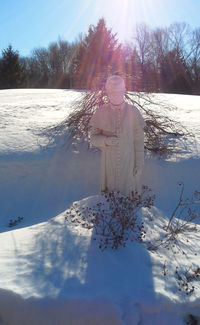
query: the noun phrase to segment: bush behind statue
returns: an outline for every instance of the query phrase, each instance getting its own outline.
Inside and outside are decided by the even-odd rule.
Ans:
[[[125,98],[128,103],[137,107],[141,113],[146,123],[145,132],[145,139],[144,144],[146,151],[166,158],[175,152],[182,151],[185,146],[186,141],[193,138],[193,136],[180,122],[176,121],[169,117],[169,111],[176,109],[174,105],[168,103],[167,101],[161,100],[153,94],[147,93],[126,92]],[[49,145],[57,145],[60,139],[64,146],[68,148],[74,141],[78,143],[84,141],[89,142],[89,122],[96,109],[109,102],[104,88],[98,90],[93,90],[84,92],[81,97],[73,102],[71,108],[71,114],[65,119],[56,125],[53,126],[42,131],[49,139]]]

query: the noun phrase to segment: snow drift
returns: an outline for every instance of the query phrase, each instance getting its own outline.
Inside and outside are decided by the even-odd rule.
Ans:
[[[86,144],[66,151],[56,148],[45,150],[45,145],[49,140],[43,136],[39,137],[37,131],[42,127],[49,126],[61,120],[70,113],[70,101],[81,96],[81,92],[61,90],[41,89],[0,90],[0,134],[1,138],[0,149],[0,201],[1,207],[0,230],[0,259],[1,263],[0,292],[0,318],[3,324],[15,325],[36,324],[40,325],[61,324],[142,324],[146,325],[167,324],[186,324],[190,314],[200,318],[200,288],[197,282],[194,293],[188,296],[184,292],[180,292],[175,275],[175,271],[177,264],[186,270],[192,264],[199,265],[199,233],[190,233],[190,243],[185,246],[184,237],[180,239],[187,256],[174,255],[171,251],[161,250],[160,255],[148,252],[143,244],[131,243],[125,248],[114,251],[108,250],[101,252],[94,241],[92,231],[72,227],[64,222],[65,212],[75,200],[80,206],[85,204],[92,205],[99,199],[99,152],[88,151]],[[198,96],[173,95],[158,95],[177,105],[177,110],[170,112],[171,116],[180,121],[195,134],[194,143],[188,142],[184,152],[174,155],[168,160],[159,159],[150,156],[146,157],[143,182],[151,187],[156,196],[155,206],[151,211],[143,210],[140,215],[145,221],[150,242],[162,231],[163,224],[168,219],[179,198],[178,180],[184,182],[186,198],[193,191],[200,188],[199,159],[200,137],[200,102]],[[14,219],[21,215],[24,219],[14,228],[8,228],[10,218]],[[164,263],[167,269],[166,276],[162,272]]]

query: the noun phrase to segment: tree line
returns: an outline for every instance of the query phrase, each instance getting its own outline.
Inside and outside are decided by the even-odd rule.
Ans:
[[[65,40],[59,38],[58,41],[50,43],[47,48],[42,47],[33,49],[32,54],[28,57],[22,57],[13,48],[10,44],[7,49],[3,50],[0,59],[0,89],[15,88],[51,88],[86,89],[101,89],[108,75],[115,73],[123,75],[126,80],[127,89],[131,91],[160,92],[191,94],[200,94],[200,28],[193,29],[185,23],[174,23],[167,27],[152,28],[145,24],[140,24],[136,26],[134,33],[130,41],[124,44],[118,41],[117,36],[106,25],[105,19],[101,18],[96,25],[90,25],[87,34],[80,34],[77,40],[71,43]]]

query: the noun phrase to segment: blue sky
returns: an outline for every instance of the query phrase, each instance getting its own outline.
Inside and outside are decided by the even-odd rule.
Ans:
[[[166,26],[174,22],[186,22],[193,28],[200,27],[200,0],[47,0],[0,0],[0,52],[12,43],[13,48],[19,51],[20,56],[29,56],[34,48],[43,47],[47,47],[52,41],[57,41],[59,37],[70,42],[74,41],[80,33],[86,33],[90,24],[96,24],[101,17],[105,18],[107,25],[113,32],[117,33],[119,41],[125,41],[130,39],[134,29],[135,24],[143,22],[153,27]]]

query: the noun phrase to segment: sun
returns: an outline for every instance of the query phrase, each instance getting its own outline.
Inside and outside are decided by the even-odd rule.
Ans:
[[[107,2],[107,6],[105,9],[105,18],[108,25],[112,26],[114,32],[116,31],[119,38],[122,39],[126,39],[128,34],[129,34],[133,25],[134,19],[134,0],[116,0],[114,1],[112,0]]]

